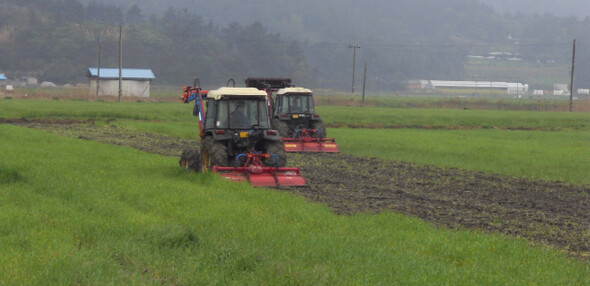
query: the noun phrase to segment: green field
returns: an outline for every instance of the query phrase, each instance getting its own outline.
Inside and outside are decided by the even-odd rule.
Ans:
[[[396,160],[455,167],[473,170],[590,185],[590,112],[547,112],[483,110],[429,109],[331,106],[319,106],[318,110],[329,127],[329,136],[335,136],[341,148],[347,153]],[[82,120],[94,119],[99,125],[108,120],[115,124],[132,129],[198,139],[196,118],[192,116],[192,105],[173,103],[62,101],[41,101],[1,100],[0,105],[0,119],[5,118],[72,118]]]
[[[507,284],[581,285],[590,283],[590,264],[566,258],[557,251],[532,247],[524,239],[511,239],[474,232],[437,229],[424,222],[394,214],[342,216],[333,215],[326,207],[306,203],[303,199],[285,193],[253,188],[246,184],[235,184],[210,175],[196,175],[177,168],[177,159],[144,153],[130,148],[66,138],[38,131],[1,124],[0,161],[1,242],[0,277],[2,284],[14,285],[113,284],[258,284],[262,285],[323,284],[333,285],[416,284],[490,285]]]
[[[527,240],[471,231],[444,230],[416,219],[391,213],[337,216],[326,207],[283,192],[253,188],[247,184],[230,183],[213,175],[188,173],[178,167],[178,158],[149,154],[130,148],[64,137],[0,123],[0,284],[13,285],[113,284],[268,285],[440,285],[590,285],[590,263],[567,257],[559,251],[532,245]],[[342,127],[327,129],[345,153],[368,156],[584,184],[590,183],[590,114],[584,113],[532,112],[336,107],[321,106],[319,110],[329,125]],[[174,103],[0,100],[0,119],[29,118],[93,119],[99,125],[106,122],[128,128],[197,139],[192,106]]]
[[[337,138],[343,152],[357,155],[444,166],[516,176],[581,184],[590,184],[590,131],[571,131],[553,132],[531,131],[467,130],[430,130],[426,131],[417,129],[355,129],[339,128],[330,130],[330,136]]]
[[[490,110],[467,110],[445,109],[413,109],[369,107],[345,107],[323,106],[318,109],[327,124],[333,126],[343,126],[364,128],[379,127],[435,129],[539,129],[544,131],[577,130],[590,131],[590,113],[574,112],[542,112],[520,111]]]

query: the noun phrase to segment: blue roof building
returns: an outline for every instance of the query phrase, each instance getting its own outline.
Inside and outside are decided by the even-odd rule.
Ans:
[[[122,69],[121,73],[122,85],[122,96],[139,97],[149,97],[151,83],[155,78],[155,77],[151,69]],[[100,68],[100,79],[99,77],[98,68],[88,68],[88,75],[90,82],[90,89],[91,93],[100,95],[118,96],[119,88],[119,68]]]
[[[5,75],[0,73],[0,86],[6,86],[8,84],[8,80],[6,76]]]
[[[122,69],[122,80],[154,80],[155,77],[151,69]],[[119,68],[100,68],[100,79],[119,79]],[[89,77],[98,77],[98,68],[89,68]]]

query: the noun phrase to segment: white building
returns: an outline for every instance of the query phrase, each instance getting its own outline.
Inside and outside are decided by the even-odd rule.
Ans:
[[[4,74],[0,74],[0,86],[6,86],[8,82],[8,81],[5,75]]]
[[[151,84],[155,77],[151,69],[122,69],[122,81],[121,85],[122,89],[122,95],[132,97],[149,97]],[[90,90],[91,94],[96,94],[97,90],[97,83],[99,87],[98,95],[117,96],[119,95],[119,68],[100,68],[100,75],[97,68],[88,68],[88,75],[90,82]]]
[[[505,82],[477,81],[454,81],[434,80],[430,80],[428,84],[428,88],[435,89],[460,90],[465,90],[474,91],[474,93],[488,91],[499,91],[506,94],[511,95],[517,95],[524,94],[528,92],[528,84]]]

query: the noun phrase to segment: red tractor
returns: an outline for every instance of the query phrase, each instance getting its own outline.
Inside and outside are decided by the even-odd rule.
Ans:
[[[250,87],[255,87],[267,92],[272,117],[271,122],[271,126],[278,131],[287,152],[323,152],[334,153],[339,152],[339,148],[334,138],[326,138],[326,128],[320,115],[315,112],[315,108],[312,91],[302,87],[293,87],[289,78],[247,78],[246,85]]]
[[[193,115],[198,116],[201,141],[200,149],[193,148],[185,149],[182,153],[179,163],[183,167],[199,171],[213,171],[219,173],[224,177],[236,181],[248,181],[255,186],[306,186],[306,181],[300,174],[300,169],[285,167],[287,163],[287,158],[284,147],[276,130],[271,129],[268,113],[268,105],[266,92],[253,88],[224,87],[209,91],[201,91],[196,79],[194,87],[184,87],[183,102],[188,103],[194,100],[195,104]]]

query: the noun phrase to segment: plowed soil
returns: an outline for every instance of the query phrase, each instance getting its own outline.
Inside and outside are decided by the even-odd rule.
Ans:
[[[532,242],[556,247],[573,256],[588,260],[590,256],[590,185],[582,186],[562,183],[528,179],[449,168],[359,157],[343,154],[289,154],[289,166],[298,166],[310,186],[302,188],[285,188],[281,190],[306,197],[309,201],[327,204],[335,213],[346,215],[362,212],[378,213],[384,211],[393,211],[421,218],[436,225],[457,229],[481,230],[492,233],[501,233],[511,236],[527,237]],[[178,156],[185,146],[195,146],[194,140],[150,133],[139,132],[117,127],[113,125],[97,126],[90,122],[46,120],[33,121],[18,119],[3,122],[40,129],[72,137],[134,147],[144,151],[169,156]]]

